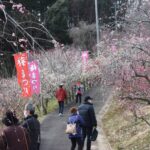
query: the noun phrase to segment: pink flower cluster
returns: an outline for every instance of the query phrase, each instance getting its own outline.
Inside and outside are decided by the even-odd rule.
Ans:
[[[20,3],[18,4],[13,4],[12,9],[15,10],[15,9],[19,11],[19,12],[23,14],[25,11],[25,7]]]
[[[1,4],[0,5],[0,9],[3,10],[5,9],[5,5]]]

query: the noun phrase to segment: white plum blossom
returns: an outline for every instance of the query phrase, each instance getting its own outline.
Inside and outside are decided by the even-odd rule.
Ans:
[[[0,9],[3,10],[5,9],[5,5],[1,4],[0,5]]]

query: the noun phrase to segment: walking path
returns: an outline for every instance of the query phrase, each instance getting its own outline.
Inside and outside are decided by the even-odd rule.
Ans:
[[[42,141],[41,142],[41,146],[40,150],[69,150],[70,148],[70,141],[65,133],[66,122],[69,115],[68,111],[71,106],[75,106],[73,104],[69,104],[71,105],[65,107],[65,111],[63,117],[59,117],[57,111],[54,112],[49,114],[42,123],[41,126],[41,137]],[[94,98],[94,105],[98,121],[98,125],[101,125],[100,124],[100,117],[104,109],[104,107],[108,102],[111,95],[111,88],[106,87],[108,88],[101,87],[103,88],[97,87],[95,88],[93,88],[84,95],[89,95]],[[105,137],[100,126],[98,127],[99,133],[99,135],[97,141],[92,143],[92,150],[111,150],[111,148],[110,148],[106,138]]]

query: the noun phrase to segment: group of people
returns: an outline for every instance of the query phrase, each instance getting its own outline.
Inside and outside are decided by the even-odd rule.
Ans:
[[[63,83],[59,84],[59,87],[56,91],[55,96],[58,101],[59,109],[59,116],[62,116],[63,115],[64,107],[64,103],[66,98],[67,100],[67,93],[65,89],[63,87]],[[75,90],[75,100],[76,104],[81,104],[82,100],[81,102],[82,98],[83,90],[83,86],[79,84],[77,84],[77,86],[76,84],[74,88]]]
[[[33,113],[36,111],[31,103],[27,103],[24,110],[24,115],[25,117],[23,122],[21,124],[17,118],[15,112],[11,111],[12,110],[7,110],[3,118],[2,119],[2,123],[6,126],[1,133],[0,138],[0,150],[39,150],[40,142],[40,124],[37,118],[37,115]]]
[[[16,115],[14,111],[8,110],[6,112],[3,118],[2,117],[2,122],[5,126],[0,135],[0,150],[39,150],[40,148],[41,135],[40,134],[40,123],[37,118],[39,117],[35,114],[35,109],[31,103],[27,103],[25,106],[24,111],[24,119],[21,123]],[[67,122],[68,124],[72,122],[76,123],[76,134],[69,134],[68,136],[71,142],[71,150],[75,150],[77,144],[78,146],[78,150],[83,150],[85,140],[87,137],[87,145],[86,143],[87,150],[91,150],[91,136],[93,128],[96,128],[97,124],[95,113],[92,101],[94,100],[90,96],[86,96],[82,105],[81,102],[81,94],[82,96],[81,90],[78,86],[77,88],[76,95],[76,103],[78,103],[78,99],[80,104],[77,109],[75,106],[70,109],[70,115]],[[61,84],[60,83],[58,91],[57,89],[55,95],[58,101],[59,107],[59,116],[63,116],[64,106],[64,102],[67,97],[67,93],[65,89],[63,88],[63,84]]]
[[[78,146],[78,150],[83,150],[83,149],[86,137],[87,139],[86,148],[87,150],[91,150],[91,137],[93,129],[97,127],[97,122],[93,105],[93,98],[89,97],[91,96],[86,96],[84,99],[84,101],[81,105],[81,97],[82,95],[80,87],[77,87],[76,96],[76,102],[77,104],[79,100],[80,106],[79,104],[78,108],[74,107],[73,106],[70,110],[71,115],[69,117],[67,122],[68,124],[72,123],[76,123],[77,133],[75,134],[69,134],[68,136],[71,141],[71,150],[75,150],[76,146],[77,144]],[[60,83],[59,88],[56,92],[56,95],[55,95],[58,101],[59,105],[59,116],[62,116],[64,108],[64,102],[67,97],[67,95],[66,91],[63,87],[63,84],[61,84]]]
[[[77,143],[78,145],[78,150],[83,150],[84,145],[85,141],[85,139],[87,139],[86,146],[86,150],[91,150],[91,137],[93,129],[97,127],[97,122],[93,105],[93,98],[89,97],[91,96],[86,96],[84,100],[84,103],[79,106],[78,108],[74,107],[73,106],[70,110],[71,115],[69,117],[67,122],[68,124],[73,123],[77,124],[76,125],[76,134],[74,134],[70,133],[68,136],[71,141],[71,150],[75,150]]]

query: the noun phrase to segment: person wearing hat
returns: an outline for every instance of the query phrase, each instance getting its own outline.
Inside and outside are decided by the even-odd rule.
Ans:
[[[63,114],[64,106],[64,102],[67,97],[67,93],[65,89],[64,90],[63,85],[62,82],[59,86],[59,87],[56,91],[55,96],[58,102],[59,108],[59,116],[62,116]]]
[[[84,121],[83,132],[83,146],[84,148],[84,143],[87,136],[87,145],[86,150],[91,150],[91,141],[90,136],[91,138],[93,128],[97,126],[97,122],[94,109],[93,104],[93,98],[89,97],[91,96],[86,96],[84,99],[84,103],[79,106],[78,109],[79,114],[81,115]]]
[[[29,144],[30,144],[29,140],[29,136],[27,132],[27,130],[20,126],[19,125],[18,123],[19,121],[13,112],[9,110],[7,110],[3,118],[2,119],[2,123],[6,126],[3,130],[0,136],[0,150],[29,150]]]
[[[28,133],[29,132],[31,143],[29,149],[30,150],[39,150],[40,140],[40,124],[37,118],[37,116],[35,113],[34,115],[35,109],[33,106],[33,104],[29,103],[28,102],[25,106],[24,110],[24,114],[25,118],[23,123],[22,126],[27,129]]]

